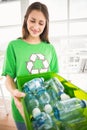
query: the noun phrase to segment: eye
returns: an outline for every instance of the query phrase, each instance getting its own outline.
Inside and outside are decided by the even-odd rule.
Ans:
[[[43,24],[44,23],[40,23],[38,24],[42,26]]]
[[[35,20],[30,20],[30,22],[35,23]]]
[[[39,21],[39,25],[43,26],[45,23],[41,21],[40,23]]]

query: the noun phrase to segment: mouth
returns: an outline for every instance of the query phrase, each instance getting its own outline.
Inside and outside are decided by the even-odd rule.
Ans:
[[[39,32],[39,31],[34,29],[33,31],[32,29],[33,34],[38,34]]]

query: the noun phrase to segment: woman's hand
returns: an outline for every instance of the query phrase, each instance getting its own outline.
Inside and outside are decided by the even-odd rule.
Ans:
[[[25,97],[25,93],[21,92],[17,89],[14,90],[12,96],[13,94],[14,101],[16,105],[17,108],[24,119],[25,119],[23,108],[23,106],[21,102],[21,98],[24,97]]]

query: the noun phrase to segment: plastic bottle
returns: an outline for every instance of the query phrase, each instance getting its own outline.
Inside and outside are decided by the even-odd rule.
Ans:
[[[33,123],[33,128],[35,128],[35,130],[57,130],[55,129],[54,129],[52,120],[50,116],[46,113],[45,112],[41,112],[39,108],[35,108],[33,111],[33,113],[32,113],[34,118]]]
[[[64,92],[64,87],[61,82],[60,82],[58,78],[55,77],[51,79],[54,81],[52,81],[55,85],[57,87],[58,97],[59,95],[61,100],[65,100],[70,98],[71,97]]]
[[[58,95],[57,92],[57,91],[54,85],[49,83],[52,81],[50,80],[46,81],[45,80],[44,87],[45,87],[47,92],[50,96],[50,104],[53,105],[56,101],[60,100]]]
[[[59,130],[60,124],[56,118],[55,118],[53,110],[51,105],[49,104],[45,106],[44,109],[45,112],[50,115],[51,118],[53,123],[53,127],[57,130]]]
[[[34,97],[34,93],[33,95],[30,91],[26,94],[25,98],[25,102],[27,107],[28,112],[31,113],[32,113],[32,112],[34,108],[38,108],[39,107],[39,103],[35,96]]]
[[[77,118],[72,121],[66,122],[62,122],[61,129],[62,130],[87,130],[87,117],[83,116],[81,118]]]
[[[44,82],[44,85],[51,98],[51,104],[55,104],[53,103],[59,100],[64,100],[70,98],[67,94],[64,93],[64,88],[58,80],[57,82],[57,78],[55,81],[55,78],[52,78]],[[60,84],[61,85],[58,84],[59,82]]]
[[[29,89],[27,84],[26,82],[23,86],[22,90],[24,91],[22,92],[28,93],[29,91]]]
[[[38,89],[38,88],[42,86],[44,82],[44,78],[40,77],[42,78],[34,78],[31,80],[27,82],[23,85],[23,89],[26,93],[26,91],[31,91],[34,95]]]
[[[36,96],[40,104],[40,108],[43,109],[44,109],[45,106],[50,103],[50,96],[47,92],[44,87],[42,87],[39,89],[38,90],[36,94]]]
[[[72,98],[62,101],[60,101],[56,102],[54,106],[53,107],[54,114],[57,119],[63,121],[67,121],[72,120],[79,117],[83,116],[84,108],[86,108],[87,104],[87,101],[85,100],[81,100],[77,98]]]
[[[39,101],[41,108],[41,109],[45,108],[43,107],[50,102],[50,95],[47,93],[45,88],[44,87],[44,80],[41,76],[41,78],[35,78],[25,83],[23,89],[24,87],[24,91],[27,92],[27,90],[30,94],[30,91],[32,95],[31,98],[32,96],[33,98],[33,94],[38,101]],[[29,102],[32,102],[29,100],[28,103],[29,105]],[[35,98],[34,101],[36,102]],[[29,95],[29,98],[31,97]]]

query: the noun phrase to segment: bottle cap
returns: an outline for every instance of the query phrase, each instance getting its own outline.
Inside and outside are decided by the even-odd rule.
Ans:
[[[40,115],[41,112],[39,108],[34,108],[32,112],[32,114],[34,118],[39,115]]]
[[[52,112],[52,108],[50,104],[46,104],[44,108],[44,111],[47,113],[51,113]]]
[[[63,100],[70,99],[70,96],[64,93],[63,92],[60,96],[62,101]]]
[[[83,108],[84,107],[87,107],[87,100],[82,100],[84,104]]]

